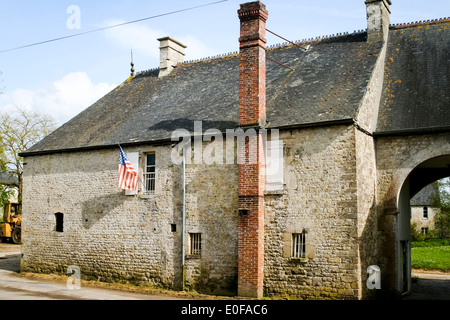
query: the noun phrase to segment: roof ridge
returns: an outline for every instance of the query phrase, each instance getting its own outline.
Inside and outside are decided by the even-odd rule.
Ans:
[[[346,36],[366,33],[368,29],[359,29],[352,32],[342,32],[334,34],[325,35],[293,41],[293,43],[298,44],[304,44],[322,41],[323,40],[330,40],[341,37]],[[390,29],[399,29],[412,27],[421,25],[430,24],[437,24],[441,23],[450,22],[450,17],[445,17],[443,18],[426,20],[422,20],[413,22],[392,24],[390,25]],[[239,51],[231,51],[231,52],[214,55],[196,59],[185,60],[180,64],[190,64],[212,60],[227,58],[233,57],[239,55]],[[282,42],[267,46],[267,50],[274,50],[285,47],[292,46],[292,43],[288,42]],[[135,73],[137,75],[159,70],[159,67],[149,69]]]
[[[442,23],[450,22],[450,17],[443,17],[445,18],[434,19],[422,20],[413,22],[403,23],[391,24],[390,27],[392,29],[399,29],[406,28],[423,25],[439,24]]]
[[[293,41],[293,43],[297,44],[306,43],[310,43],[327,39],[339,38],[339,37],[351,35],[360,34],[367,32],[367,29],[363,29],[361,30],[355,30],[351,33],[352,32],[342,32],[334,34],[302,39]],[[228,53],[215,55],[216,56],[210,56],[202,58],[189,60],[185,60],[182,64],[187,64],[200,62],[208,60],[219,59],[238,55],[240,53],[237,51],[233,51]],[[292,46],[292,42],[282,42],[267,46],[266,50],[272,50],[288,46]]]

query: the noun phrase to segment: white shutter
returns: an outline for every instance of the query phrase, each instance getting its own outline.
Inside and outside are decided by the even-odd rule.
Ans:
[[[128,152],[126,155],[131,164],[138,174],[139,176],[139,153],[137,152]],[[125,195],[130,196],[137,195],[140,181],[139,179],[137,186],[138,184],[138,188],[134,191],[125,190]]]
[[[275,141],[267,141],[266,154],[266,190],[268,191],[283,190],[284,182],[284,168],[283,145],[283,140],[277,140]]]

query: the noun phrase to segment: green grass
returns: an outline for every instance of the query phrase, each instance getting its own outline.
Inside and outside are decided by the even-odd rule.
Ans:
[[[411,247],[413,248],[418,247],[429,247],[446,246],[450,246],[450,239],[445,239],[432,238],[422,241],[414,241],[411,243]]]
[[[439,246],[435,245],[426,247],[427,246],[417,246],[413,244],[411,251],[411,263],[413,269],[436,270],[445,271],[450,272],[450,246]]]

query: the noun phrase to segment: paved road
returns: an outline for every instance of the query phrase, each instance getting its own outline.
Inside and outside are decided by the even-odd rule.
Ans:
[[[413,272],[412,274],[413,278],[417,278],[417,280],[414,280],[412,284],[412,292],[409,296],[405,297],[405,300],[450,300],[450,274],[437,274],[423,273]]]
[[[184,300],[182,299],[169,297],[164,295],[148,295],[123,292],[116,290],[112,290],[82,287],[81,289],[69,290],[65,282],[33,280],[18,277],[17,273],[20,269],[20,256],[21,258],[20,246],[4,243],[0,243],[0,300]]]
[[[0,243],[0,300],[184,300],[176,297],[152,295],[137,294],[105,289],[83,287],[79,290],[72,290],[68,289],[66,283],[26,279],[16,276],[20,269],[20,256],[21,258],[20,246],[4,243]],[[445,275],[433,274],[423,274],[413,273],[413,277],[418,277],[417,281],[413,282],[413,287],[412,294],[405,297],[405,300],[450,300],[450,274]]]

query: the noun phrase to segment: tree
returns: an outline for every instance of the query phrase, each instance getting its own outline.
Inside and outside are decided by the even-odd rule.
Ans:
[[[0,185],[0,213],[2,213],[3,207],[6,202],[8,202],[10,197],[13,193],[12,191],[7,189],[4,185]],[[6,157],[5,155],[3,139],[2,140],[0,135],[0,173],[5,172],[6,170]],[[3,80],[0,80],[0,94],[3,94],[1,85],[2,81]],[[0,70],[0,75],[2,74]],[[1,221],[1,216],[0,219]]]
[[[446,178],[436,182],[438,187],[439,192],[438,196],[433,198],[433,204],[441,209],[436,213],[435,220],[435,228],[440,238],[450,238],[450,178]]]
[[[5,113],[0,114],[0,140],[3,147],[3,160],[6,168],[17,177],[19,183],[18,198],[20,203],[22,199],[22,181],[23,167],[22,158],[18,154],[25,151],[33,145],[41,140],[56,128],[56,123],[54,119],[47,115],[43,115],[26,110],[22,108],[17,108],[15,114]]]

